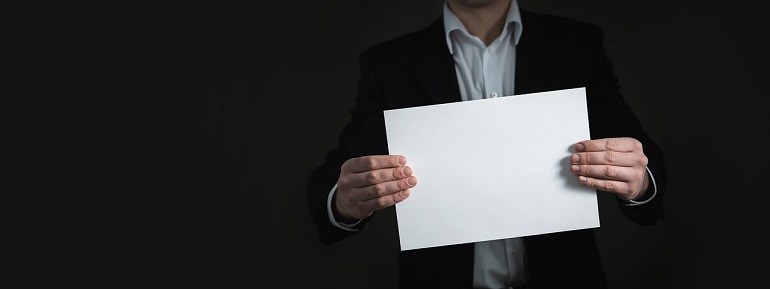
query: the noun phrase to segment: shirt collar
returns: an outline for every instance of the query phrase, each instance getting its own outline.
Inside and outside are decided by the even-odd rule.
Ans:
[[[510,29],[513,29],[515,45],[517,45],[521,36],[523,28],[519,8],[516,0],[512,0],[507,14],[503,34],[510,33]],[[450,54],[453,54],[452,38],[450,36],[450,32],[456,30],[460,30],[469,35],[465,27],[456,15],[449,9],[448,5],[445,1],[443,11],[443,19],[445,31],[445,37]]]

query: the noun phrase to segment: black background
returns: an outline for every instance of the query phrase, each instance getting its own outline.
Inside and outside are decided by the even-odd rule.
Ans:
[[[19,288],[190,288],[394,288],[397,283],[396,256],[399,249],[393,208],[374,216],[367,230],[332,247],[320,245],[304,201],[309,170],[322,162],[325,152],[332,148],[352,106],[357,76],[357,54],[371,45],[423,27],[440,15],[442,1],[272,1],[264,3],[180,2],[75,3],[59,1],[30,1],[0,6],[3,28],[0,43],[5,182],[0,203],[1,284],[18,284]],[[522,8],[590,22],[605,28],[605,44],[626,99],[665,154],[669,172],[665,223],[639,228],[622,217],[610,196],[599,195],[601,228],[595,230],[611,288],[768,288],[765,204],[768,191],[768,55],[766,11],[752,0],[722,1],[521,0]]]

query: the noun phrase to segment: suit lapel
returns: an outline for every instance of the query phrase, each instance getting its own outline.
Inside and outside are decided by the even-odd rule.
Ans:
[[[417,77],[420,83],[433,104],[456,102],[461,101],[461,97],[454,66],[454,61],[446,45],[443,23],[443,19],[440,18],[419,34],[415,44],[419,53],[417,57],[410,63],[410,67]]]
[[[521,9],[521,16],[524,29],[519,42],[516,48],[515,95],[542,91],[545,78],[552,65],[553,54],[557,46],[556,37],[539,20],[536,15]]]

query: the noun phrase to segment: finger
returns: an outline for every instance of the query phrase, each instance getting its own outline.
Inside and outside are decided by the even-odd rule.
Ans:
[[[389,207],[406,199],[411,193],[409,189],[397,192],[387,195],[381,196],[377,198],[368,200],[363,203],[365,207],[373,212],[379,210]]]
[[[646,156],[642,153],[634,153],[611,151],[602,151],[600,152],[590,152],[574,153],[570,158],[572,164],[579,165],[611,165],[628,167],[635,166],[646,166],[648,161]]]
[[[354,191],[355,196],[359,201],[363,201],[377,198],[395,193],[402,191],[407,190],[417,184],[417,179],[412,176],[412,177],[381,183],[362,188],[356,189]]]
[[[617,194],[622,194],[626,192],[630,191],[628,183],[620,181],[598,179],[590,177],[582,176],[578,176],[578,182],[583,185],[599,190],[616,193]]]
[[[367,156],[350,159],[342,165],[342,170],[355,173],[363,172],[380,169],[398,167],[406,164],[406,159],[404,156],[396,155],[375,155],[373,156]]]
[[[340,185],[346,187],[361,188],[385,182],[402,179],[412,175],[412,171],[410,167],[405,166],[393,168],[382,169],[353,174],[347,176],[343,179],[340,180]]]
[[[642,144],[636,139],[624,137],[625,138],[607,138],[595,140],[587,140],[576,143],[574,147],[576,152],[589,152],[608,151],[625,152],[642,151]]]
[[[615,166],[601,165],[571,165],[571,173],[580,176],[590,177],[595,179],[612,180],[626,182],[631,182],[639,179],[644,175],[637,172],[641,171],[632,168]]]

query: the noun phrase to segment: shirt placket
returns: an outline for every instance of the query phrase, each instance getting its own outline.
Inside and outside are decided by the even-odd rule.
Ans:
[[[484,85],[484,98],[496,98],[502,96],[502,78],[499,69],[499,60],[495,53],[498,46],[496,41],[484,48],[482,55],[482,61]]]

